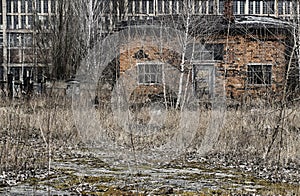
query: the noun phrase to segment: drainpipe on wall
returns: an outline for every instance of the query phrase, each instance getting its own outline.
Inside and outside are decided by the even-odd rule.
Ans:
[[[228,23],[234,22],[233,7],[233,1],[231,0],[225,0],[224,8],[224,12],[223,14],[226,20],[227,19],[230,22]]]
[[[224,10],[223,15],[227,22],[227,35],[225,49],[226,55],[224,71],[224,81],[225,79],[224,87],[225,91],[227,91],[226,86],[226,80],[227,70],[229,55],[229,38],[231,23],[234,23],[233,6],[233,1],[231,0],[225,0],[224,6]],[[226,92],[225,94],[227,94]]]
[[[4,71],[3,76],[4,81],[7,81],[8,67],[7,50],[7,18],[7,13],[6,0],[2,0],[2,21],[3,19],[2,23],[3,41],[3,63]]]

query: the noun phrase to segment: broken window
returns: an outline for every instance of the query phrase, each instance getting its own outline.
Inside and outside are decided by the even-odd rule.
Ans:
[[[253,85],[267,85],[271,84],[272,70],[272,65],[258,64],[251,64],[249,65],[248,66],[248,84]]]
[[[139,63],[137,67],[138,67],[138,83],[141,84],[158,84],[162,83],[162,64],[158,63]]]

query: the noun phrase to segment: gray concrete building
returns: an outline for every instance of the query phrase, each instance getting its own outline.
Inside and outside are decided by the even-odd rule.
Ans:
[[[0,28],[0,45],[1,49],[0,56],[0,60],[1,64],[0,69],[0,79],[2,86],[6,83],[11,82],[14,96],[20,96],[21,91],[26,91],[28,87],[26,83],[33,83],[33,80],[37,82],[42,79],[42,68],[45,66],[39,58],[38,48],[35,37],[37,31],[36,27],[38,25],[43,28],[48,28],[50,18],[54,15],[56,7],[55,0],[1,0]]]

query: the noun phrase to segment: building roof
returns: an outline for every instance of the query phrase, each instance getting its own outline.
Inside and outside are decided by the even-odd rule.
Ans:
[[[230,30],[239,30],[241,34],[244,32],[240,30],[259,29],[267,28],[270,29],[277,29],[286,30],[292,26],[292,23],[285,20],[269,16],[263,16],[243,15],[239,15],[234,17],[234,21],[230,23]],[[227,32],[229,23],[224,16],[220,15],[195,15],[190,18],[189,27],[191,33],[202,34],[210,33],[215,32]],[[118,23],[115,30],[121,30],[127,28],[128,26],[145,25],[153,25],[169,27],[174,28],[180,30],[184,30],[187,23],[185,17],[180,15],[170,15],[168,16],[161,16],[151,17],[150,19],[138,20],[134,20],[122,21]]]

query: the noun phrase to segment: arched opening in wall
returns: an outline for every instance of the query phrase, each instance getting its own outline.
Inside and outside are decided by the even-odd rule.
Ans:
[[[116,82],[120,76],[120,65],[119,56],[115,58],[110,62],[108,64],[104,69],[99,77],[96,89],[95,96],[94,104],[101,107],[110,109],[109,108],[110,102],[112,94],[112,91],[116,83]]]

